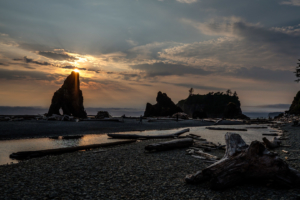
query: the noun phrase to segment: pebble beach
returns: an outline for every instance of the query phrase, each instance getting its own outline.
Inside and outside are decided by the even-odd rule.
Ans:
[[[144,151],[144,147],[149,144],[167,140],[143,140],[136,143],[105,148],[95,149],[54,156],[49,156],[27,160],[16,164],[0,166],[0,199],[273,199],[300,199],[300,189],[296,188],[284,188],[273,184],[272,181],[262,181],[250,183],[246,183],[223,191],[214,191],[209,188],[209,183],[205,183],[200,185],[194,185],[186,184],[184,180],[186,175],[201,170],[210,165],[210,164],[186,154],[186,148],[167,151],[149,153]],[[291,147],[281,147],[274,150],[279,153],[281,159],[290,158],[296,158],[296,160],[287,161],[290,166],[300,171],[300,163],[299,152],[290,150],[300,150],[300,144],[299,127],[294,127],[287,125],[281,128],[290,139],[282,142],[291,145]],[[219,157],[223,156],[224,150],[216,150],[209,153]],[[287,154],[282,152],[283,148],[291,153]]]

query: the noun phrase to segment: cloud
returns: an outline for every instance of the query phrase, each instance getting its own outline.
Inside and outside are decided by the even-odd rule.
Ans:
[[[46,62],[42,62],[36,61],[32,59],[28,58],[27,58],[25,55],[23,59],[12,59],[15,61],[24,61],[26,63],[32,63],[40,65],[53,65],[50,63]]]
[[[167,83],[170,84],[177,86],[188,88],[201,89],[205,90],[214,91],[226,90],[226,88],[216,87],[210,86],[200,85],[185,83]]]
[[[300,31],[298,25],[293,27],[269,28],[264,27],[258,24],[253,24],[246,22],[239,18],[235,17],[229,18],[215,19],[205,23],[201,23],[188,20],[183,22],[193,26],[205,34],[212,36],[220,36],[216,39],[212,39],[200,42],[182,44],[178,44],[175,46],[163,49],[158,54],[158,58],[170,62],[176,62],[191,66],[206,66],[215,70],[218,69],[231,67],[232,69],[244,67],[248,68],[256,66],[272,69],[287,69],[291,70],[294,66],[300,49],[299,42],[300,44]]]
[[[193,3],[197,2],[197,0],[176,0],[177,2],[190,4]]]
[[[46,73],[39,71],[28,71],[14,70],[0,69],[0,79],[9,80],[41,80],[52,81],[57,79],[59,75],[55,75]]]
[[[82,68],[74,66],[64,66],[60,68],[67,69],[75,69],[84,70],[88,70],[86,68]]]
[[[137,46],[138,44],[138,42],[134,41],[131,39],[125,41],[127,42],[127,43],[133,46]]]
[[[288,70],[275,70],[267,69],[259,67],[255,67],[249,68],[242,67],[231,72],[228,72],[227,75],[231,76],[235,76],[239,78],[246,78],[251,79],[264,81],[269,82],[276,82],[289,83],[293,82],[296,78],[293,72],[292,72]]]
[[[91,71],[96,73],[100,73],[101,71],[102,70],[94,69],[90,69],[78,67],[70,65],[68,66],[64,66],[60,68],[67,69],[75,69],[87,71]]]
[[[9,66],[9,64],[4,63],[0,63],[1,66]]]
[[[23,49],[31,51],[51,51],[56,48],[45,45],[41,44],[29,43],[21,42],[17,44],[19,45],[18,46]]]
[[[65,53],[59,53],[47,51],[39,51],[38,54],[43,56],[49,58],[56,60],[62,60],[73,61],[78,60],[78,58],[71,56]]]
[[[300,0],[287,0],[289,1],[284,1],[280,2],[280,4],[287,5],[296,6],[300,6]]]
[[[196,68],[179,64],[171,64],[160,62],[159,63],[149,64],[130,65],[129,67],[133,69],[140,70],[145,72],[147,77],[164,76],[177,75],[181,76],[182,75],[190,74],[199,75],[207,75],[213,73],[209,71],[206,71],[200,68]]]

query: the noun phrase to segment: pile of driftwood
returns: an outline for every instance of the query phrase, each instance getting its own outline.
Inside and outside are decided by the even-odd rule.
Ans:
[[[195,173],[196,174],[187,175],[185,179],[187,183],[201,183],[209,181],[212,189],[222,189],[231,187],[238,184],[252,180],[261,181],[259,180],[271,179],[287,186],[296,187],[300,185],[300,173],[294,169],[288,166],[288,165],[285,161],[278,157],[277,153],[268,151],[262,143],[254,140],[249,147],[244,141],[239,134],[233,133],[226,133],[225,137],[226,145],[226,151],[224,157],[220,160],[204,169]]]

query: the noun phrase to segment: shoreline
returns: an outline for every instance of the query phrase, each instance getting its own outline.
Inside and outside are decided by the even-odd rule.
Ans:
[[[141,131],[158,130],[166,130],[182,128],[189,127],[206,126],[210,126],[215,124],[212,122],[208,122],[196,120],[172,121],[164,121],[148,122],[145,119],[141,125],[136,119],[125,119],[124,122],[96,121],[82,121],[78,122],[64,121],[47,121],[43,120],[37,121],[33,120],[21,121],[0,121],[0,140],[30,139],[35,138],[44,138],[61,136],[74,135],[102,134],[112,133],[129,132]],[[227,121],[226,120],[217,125],[234,125],[241,124],[241,122]]]
[[[270,199],[274,200],[283,198],[286,199],[296,199],[300,197],[300,189],[296,188],[281,188],[269,182],[265,181],[258,183],[246,183],[221,191],[214,191],[209,188],[209,183],[197,185],[185,184],[184,177],[188,174],[201,170],[210,165],[189,155],[186,155],[186,148],[167,151],[148,153],[144,152],[144,147],[149,144],[169,140],[167,139],[155,139],[142,141],[136,143],[96,149],[89,151],[76,152],[54,156],[48,156],[39,158],[35,158],[12,165],[4,165],[0,166],[0,191],[7,199],[24,197],[24,199],[36,198],[51,199],[154,199]],[[283,160],[286,156],[299,159],[292,161],[285,161],[293,168],[300,170],[300,163],[298,152],[292,152],[287,155],[282,152],[283,149],[288,150],[292,149],[299,150],[300,145],[300,137],[298,133],[299,128],[288,125],[281,129],[286,130],[290,140],[282,142],[292,145],[290,148],[284,147],[274,149]],[[209,153],[221,157],[225,154],[223,150],[216,150]]]

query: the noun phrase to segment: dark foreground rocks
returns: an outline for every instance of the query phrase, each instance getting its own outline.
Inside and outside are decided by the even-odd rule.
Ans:
[[[300,197],[300,189],[291,189],[279,188],[271,182],[267,182],[242,184],[222,191],[215,191],[210,189],[208,184],[192,185],[186,184],[184,179],[186,175],[211,165],[186,154],[185,149],[178,149],[167,151],[148,153],[144,153],[144,147],[149,144],[167,140],[147,140],[137,143],[107,148],[97,149],[90,151],[78,152],[56,156],[33,159],[18,164],[5,166],[0,166],[0,199],[135,199],[171,199],[265,199],[279,200],[282,199],[296,199]],[[298,170],[300,169],[299,160],[294,161],[287,161],[291,166]],[[219,157],[224,156],[224,151],[220,150],[216,150],[211,153]],[[299,148],[299,140],[292,143],[293,148]],[[280,156],[284,158],[286,155],[280,153],[279,149]],[[291,156],[299,158],[296,153]]]

